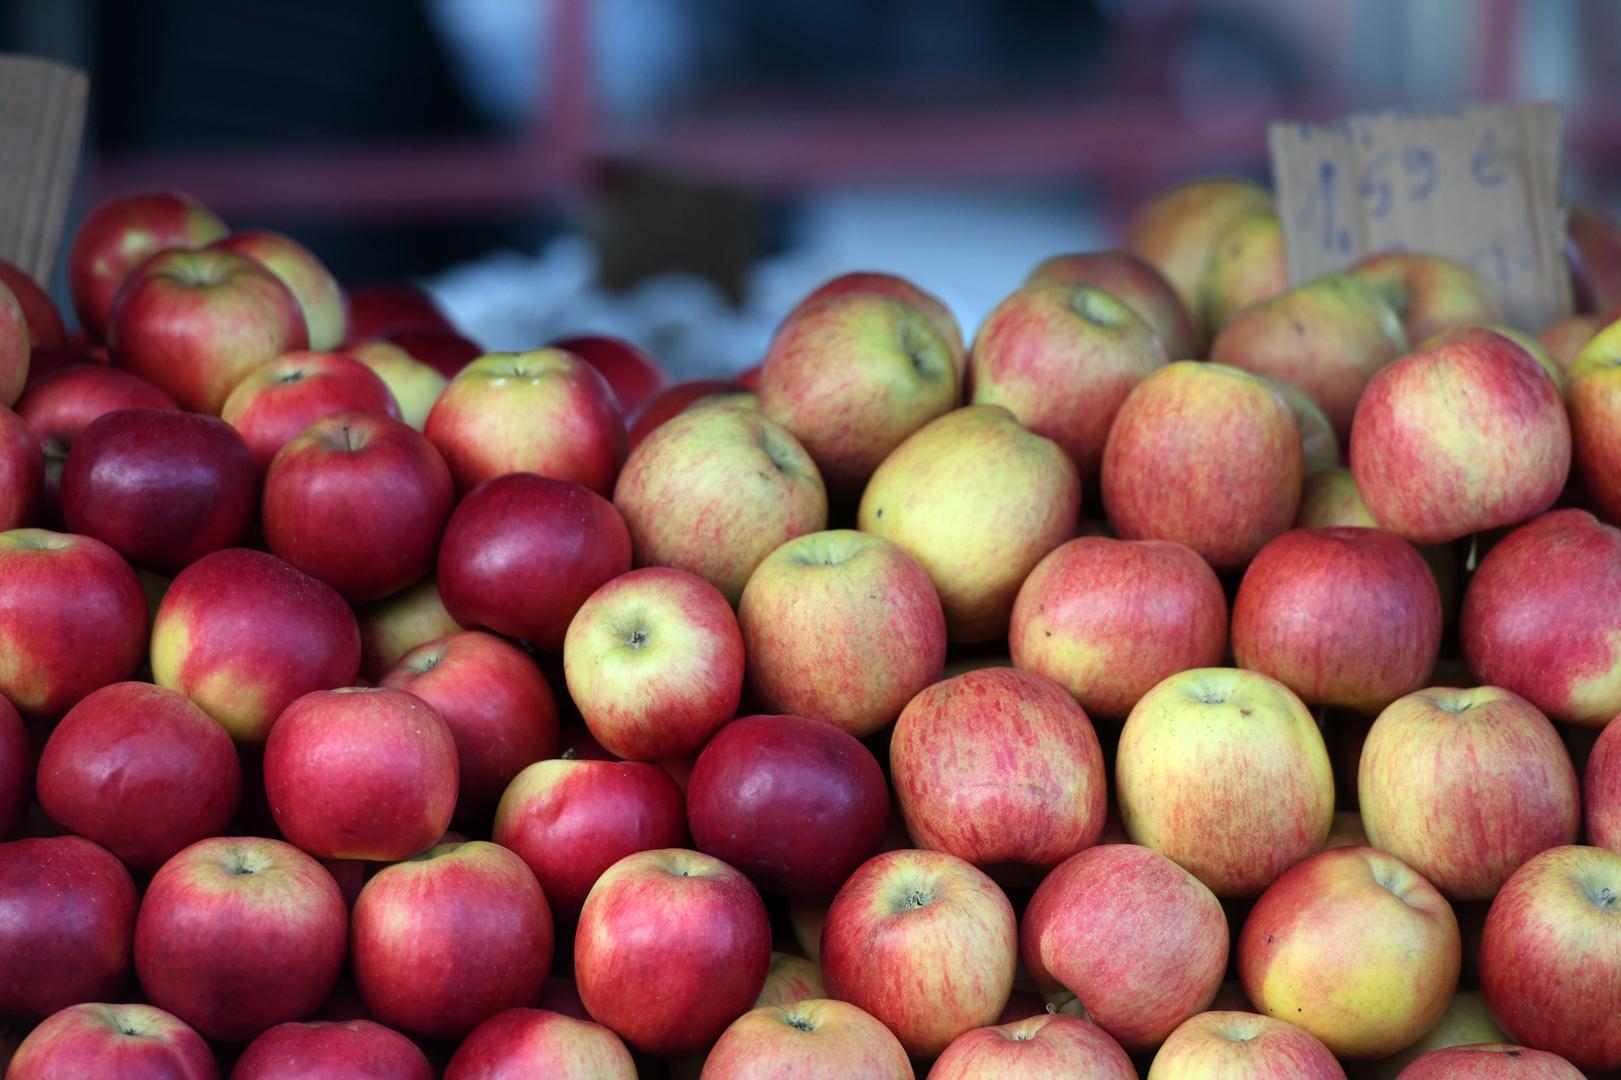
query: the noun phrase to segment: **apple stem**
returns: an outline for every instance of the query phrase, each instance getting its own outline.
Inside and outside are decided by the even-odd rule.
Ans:
[[[1473,573],[1478,565],[1478,549],[1479,533],[1474,533],[1470,535],[1469,546],[1465,562],[1465,570],[1469,573]]]

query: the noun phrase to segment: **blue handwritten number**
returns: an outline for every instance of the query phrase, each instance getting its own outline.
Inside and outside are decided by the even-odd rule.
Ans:
[[[1304,230],[1310,228],[1319,203],[1321,204],[1322,226],[1322,245],[1326,248],[1338,247],[1341,252],[1350,252],[1350,235],[1347,229],[1336,229],[1334,218],[1334,191],[1337,175],[1337,171],[1333,162],[1326,159],[1321,162],[1318,173],[1318,183],[1312,190],[1302,206],[1297,221],[1298,227]]]
[[[1365,167],[1359,191],[1361,198],[1366,202],[1371,201],[1367,210],[1373,220],[1381,220],[1387,216],[1391,208],[1393,195],[1390,183],[1380,175],[1389,159],[1389,152],[1381,152],[1373,157]]]
[[[1471,159],[1471,172],[1476,182],[1485,187],[1492,187],[1500,185],[1508,179],[1508,175],[1497,165],[1496,132],[1492,129],[1487,129],[1482,138],[1479,146]]]
[[[1434,190],[1436,182],[1436,166],[1433,153],[1429,148],[1420,146],[1408,146],[1402,150],[1402,165],[1412,183],[1406,196],[1412,201],[1419,202],[1427,199]]]

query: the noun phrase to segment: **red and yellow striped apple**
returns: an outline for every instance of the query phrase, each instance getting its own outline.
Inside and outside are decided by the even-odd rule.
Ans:
[[[1071,1016],[1043,1014],[1005,1024],[974,1029],[957,1037],[931,1066],[928,1076],[933,1080],[993,1080],[1013,1076],[1083,1076],[1093,1080],[1136,1080],[1137,1074],[1123,1048],[1096,1024]]]
[[[33,1029],[18,1048],[5,1074],[8,1080],[75,1080],[116,1076],[122,1080],[217,1080],[219,1074],[212,1050],[197,1032],[169,1012],[148,1005],[84,1003],[61,1010]]]
[[[545,1009],[514,1007],[495,1014],[476,1028],[459,1044],[443,1075],[445,1080],[503,1080],[508,1077],[527,1076],[587,1077],[597,1080],[638,1080],[635,1062],[621,1040],[612,1032],[598,1024]]]
[[[1026,278],[1026,285],[1042,281],[1068,282],[1101,290],[1121,301],[1149,326],[1160,341],[1169,360],[1188,359],[1201,355],[1193,319],[1170,283],[1154,266],[1139,256],[1122,249],[1052,256],[1039,263]]]
[[[1377,287],[1397,313],[1409,342],[1418,347],[1433,335],[1466,327],[1501,322],[1501,309],[1486,283],[1467,267],[1435,255],[1407,252],[1387,252],[1371,255],[1354,265],[1347,273]]]
[[[1249,1012],[1209,1011],[1189,1018],[1167,1037],[1155,1054],[1146,1080],[1345,1080],[1345,1071],[1324,1044],[1311,1034],[1282,1020]]]
[[[819,998],[780,1005],[756,1007],[733,1022],[719,1038],[704,1061],[703,1076],[709,1080],[841,1080],[858,1076],[866,1080],[907,1080],[915,1074],[903,1046],[883,1024],[864,1011],[844,1001]]]

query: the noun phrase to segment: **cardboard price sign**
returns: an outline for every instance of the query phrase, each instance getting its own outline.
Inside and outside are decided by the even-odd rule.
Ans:
[[[40,282],[48,280],[62,232],[77,165],[88,100],[88,77],[80,70],[58,63],[31,57],[0,55],[0,172],[0,258],[15,263]]]
[[[1562,117],[1556,104],[1539,102],[1510,105],[1486,104],[1433,112],[1388,111],[1360,114],[1326,125],[1279,122],[1269,125],[1269,150],[1291,284],[1347,267],[1368,254],[1399,249],[1447,257],[1472,268],[1495,290],[1510,324],[1532,332],[1571,312],[1570,280],[1563,258],[1563,228],[1558,199]]]

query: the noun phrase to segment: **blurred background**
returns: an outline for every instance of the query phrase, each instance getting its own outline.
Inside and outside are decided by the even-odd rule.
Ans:
[[[1137,202],[1174,181],[1214,170],[1266,178],[1265,124],[1270,118],[1324,119],[1356,109],[1528,98],[1555,100],[1566,110],[1566,195],[1621,209],[1621,4],[1611,0],[341,0],[13,0],[0,6],[0,49],[66,59],[92,73],[92,106],[75,217],[100,198],[144,188],[177,187],[202,199],[234,225],[279,228],[305,241],[349,285],[408,277],[426,284],[467,334],[490,348],[524,348],[573,332],[615,332],[652,349],[681,378],[736,371],[757,361],[776,319],[822,279],[855,267],[900,272],[945,298],[968,329],[1044,255],[1111,245]]]

